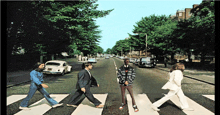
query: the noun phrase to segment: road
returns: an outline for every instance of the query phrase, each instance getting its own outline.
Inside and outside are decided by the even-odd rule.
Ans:
[[[87,113],[91,115],[133,115],[134,113],[131,107],[131,103],[129,95],[127,98],[128,105],[122,110],[118,109],[121,103],[121,94],[119,86],[117,82],[116,70],[123,64],[123,60],[116,58],[112,58],[108,59],[101,59],[95,64],[93,64],[93,70],[91,70],[92,75],[96,78],[98,83],[99,83],[100,87],[91,88],[91,91],[100,101],[101,99],[105,106],[103,109],[99,109],[95,108],[89,103],[87,99],[82,98],[82,103],[76,108],[64,106],[53,109],[48,106],[48,104],[40,93],[36,92],[34,96],[29,103],[30,107],[34,110],[27,111],[23,111],[18,109],[19,105],[22,100],[27,94],[29,90],[29,83],[23,83],[23,84],[7,88],[7,102],[9,103],[7,106],[7,115],[18,114],[19,115],[29,114],[33,115],[34,111],[39,115],[78,115],[87,115]],[[132,64],[131,64],[135,69],[136,73],[136,77],[133,86],[133,90],[135,95],[135,99],[138,107],[140,111],[134,114],[142,115],[149,114],[149,115],[153,114],[168,115],[195,115],[199,113],[205,115],[214,114],[215,100],[208,98],[215,95],[215,86],[213,85],[185,77],[182,82],[182,87],[183,91],[187,97],[189,104],[196,110],[192,112],[181,111],[178,107],[178,102],[175,97],[162,105],[159,112],[155,112],[150,108],[150,104],[156,101],[162,97],[169,91],[160,89],[168,80],[167,76],[168,72],[160,69],[159,67],[151,68],[140,68]],[[75,92],[75,87],[77,79],[77,74],[81,68],[79,62],[74,71],[70,73],[63,76],[46,76],[45,83],[50,87],[46,89],[51,95],[61,103],[67,103],[70,98]],[[12,97],[15,97],[15,101],[13,101]],[[41,107],[42,105],[42,109],[38,109]]]

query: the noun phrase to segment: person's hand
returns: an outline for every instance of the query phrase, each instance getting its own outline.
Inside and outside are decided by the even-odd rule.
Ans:
[[[99,87],[99,84],[97,84],[97,87]]]
[[[86,91],[85,88],[81,88],[81,92],[82,90],[85,94]]]
[[[43,86],[41,87],[48,88],[48,85],[44,84],[40,84]]]
[[[125,85],[128,85],[128,81],[127,82],[126,80]]]

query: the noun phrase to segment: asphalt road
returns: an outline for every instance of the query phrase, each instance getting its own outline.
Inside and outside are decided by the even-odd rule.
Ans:
[[[102,115],[129,115],[129,106],[127,106],[122,110],[118,109],[121,103],[121,94],[119,86],[117,82],[116,69],[120,67],[123,63],[123,60],[116,58],[111,58],[109,59],[101,59],[95,64],[93,64],[93,70],[91,70],[92,75],[95,77],[100,87],[91,88],[91,92],[94,94],[108,94],[105,103],[105,107],[103,108]],[[166,83],[168,79],[167,75],[168,73],[159,69],[155,68],[140,68],[132,64],[131,64],[135,69],[136,73],[136,77],[133,86],[133,91],[136,96],[140,94],[146,94],[152,103],[159,99],[163,96],[169,91],[163,90],[160,88]],[[184,77],[182,84],[182,88],[185,95],[210,111],[214,113],[215,106],[214,101],[206,98],[201,95],[215,95],[215,86],[191,79]],[[74,71],[70,73],[63,76],[46,76],[45,83],[50,87],[46,90],[51,94],[70,94],[59,103],[67,103],[70,98],[75,92],[75,87],[77,79],[77,74],[79,71],[82,63],[77,63],[77,64],[69,62],[71,66],[71,64],[75,64]],[[183,115],[187,114],[182,111],[171,101],[168,101],[159,108],[161,109],[158,113],[161,115]],[[27,95],[29,88],[29,83],[23,83],[23,84],[9,88],[7,88],[7,97],[13,95]],[[68,107],[64,105],[63,107],[59,107],[55,109],[51,109],[44,113],[44,115],[71,115],[77,108]],[[20,103],[23,100],[19,100],[7,106],[7,115],[11,115],[16,113],[20,111],[18,108]],[[30,100],[29,105],[30,105],[42,99],[44,97],[38,92],[36,92],[33,98]]]

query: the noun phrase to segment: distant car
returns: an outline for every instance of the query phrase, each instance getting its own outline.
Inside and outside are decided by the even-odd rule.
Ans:
[[[138,64],[139,67],[155,67],[156,65],[156,59],[155,58],[147,57],[142,57],[141,59],[140,57],[140,62]]]
[[[109,59],[108,55],[107,57],[106,55],[105,59]]]
[[[129,58],[129,62],[132,63],[135,61],[135,58]]]
[[[64,75],[64,74],[72,71],[72,66],[69,65],[66,61],[58,60],[49,60],[51,61],[47,61],[45,64],[45,69],[43,71],[44,74],[57,74]]]
[[[97,60],[94,58],[90,58],[89,57],[88,62],[93,63],[97,63]]]
[[[136,58],[134,62],[135,65],[139,65],[138,64],[140,60],[140,58]]]
[[[122,56],[118,58],[123,59],[125,58]]]

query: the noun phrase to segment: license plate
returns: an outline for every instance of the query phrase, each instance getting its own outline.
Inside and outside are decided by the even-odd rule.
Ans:
[[[48,70],[52,70],[52,68],[48,68]]]

